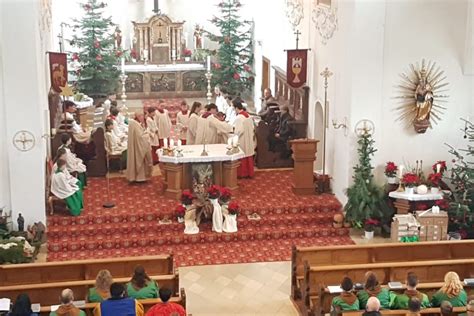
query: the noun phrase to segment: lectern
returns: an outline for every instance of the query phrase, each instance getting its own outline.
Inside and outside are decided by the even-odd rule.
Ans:
[[[315,193],[315,189],[313,181],[313,165],[316,158],[317,144],[319,141],[312,139],[297,139],[290,141],[290,144],[293,152],[294,168],[294,178],[292,187],[293,193],[300,195],[309,195]]]

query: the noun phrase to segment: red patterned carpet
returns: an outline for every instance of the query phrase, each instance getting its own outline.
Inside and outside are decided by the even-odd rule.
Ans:
[[[239,232],[232,234],[211,232],[211,223],[203,223],[200,227],[201,232],[196,235],[183,235],[184,224],[178,223],[174,217],[174,209],[178,202],[163,197],[161,177],[154,177],[149,183],[131,185],[123,178],[111,178],[112,199],[116,204],[116,208],[108,209],[101,208],[106,199],[106,180],[102,178],[92,178],[85,192],[85,208],[83,214],[77,217],[73,217],[67,214],[57,214],[48,217],[48,260],[50,261],[173,253],[178,266],[290,260],[291,248],[293,244],[304,246],[348,244],[353,243],[348,234],[348,229],[332,229],[332,216],[340,210],[341,205],[333,195],[312,196],[295,196],[290,189],[291,171],[273,171],[271,172],[257,172],[255,178],[250,180],[240,180],[240,190],[235,198],[241,206],[242,210],[238,220]],[[260,221],[248,220],[247,215],[256,212],[262,217]],[[172,219],[174,223],[166,225],[159,224],[159,220],[165,217]]]

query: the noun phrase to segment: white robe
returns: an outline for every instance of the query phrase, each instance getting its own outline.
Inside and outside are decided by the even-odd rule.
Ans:
[[[225,114],[227,113],[227,110],[229,106],[225,97],[221,95],[218,95],[216,98],[216,99],[215,103],[217,107],[219,112],[221,112]]]
[[[65,172],[56,172],[57,168],[53,169],[53,173],[51,177],[51,191],[57,198],[61,199],[65,199],[73,194],[80,189],[77,183],[78,180],[69,174]]]
[[[148,133],[150,137],[150,145],[153,146],[159,146],[159,132],[158,127],[154,118],[148,116],[146,119],[147,129]]]
[[[192,113],[190,117],[189,117],[187,133],[186,134],[186,143],[187,145],[191,145],[196,144],[196,137],[197,125],[199,118],[199,117],[196,113]]]
[[[82,173],[86,172],[86,167],[81,159],[76,156],[76,154],[72,153],[70,149],[66,146],[65,147],[64,145],[59,148],[64,148],[66,151],[66,167],[69,172],[75,172]]]
[[[177,113],[176,122],[180,131],[179,137],[180,139],[185,140],[187,135],[187,131],[189,124],[190,119],[189,115],[189,111],[186,112],[186,114],[183,114],[181,110]]]
[[[253,156],[255,153],[255,130],[254,123],[251,117],[246,117],[242,114],[238,114],[236,118],[235,123],[234,134],[239,135],[239,145],[246,157]]]
[[[235,125],[236,113],[233,107],[232,106],[228,106],[228,107],[225,114],[226,114],[226,120],[229,124],[233,126]]]
[[[229,124],[218,119],[214,115],[210,115],[205,118],[201,116],[198,119],[197,124],[195,144],[211,144],[226,143],[227,138],[228,134],[232,132],[232,128]]]
[[[170,137],[171,129],[172,124],[169,115],[168,110],[164,109],[162,114],[160,111],[156,111],[155,117],[155,121],[158,128],[158,131],[159,139],[169,138]]]
[[[82,133],[83,131],[83,130],[80,124],[78,124],[74,118],[73,114],[69,112],[65,112],[65,117],[66,121],[72,121],[72,130],[74,134]]]
[[[127,141],[123,142],[112,132],[106,132],[105,134],[106,148],[108,154],[111,155],[121,155],[126,149],[127,151]]]

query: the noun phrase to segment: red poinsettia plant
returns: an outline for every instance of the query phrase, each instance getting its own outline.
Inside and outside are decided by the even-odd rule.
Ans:
[[[192,55],[192,50],[186,48],[186,49],[183,50],[183,56],[187,57],[191,57]]]
[[[240,209],[239,205],[236,201],[232,201],[229,205],[228,208],[229,214],[232,215],[238,215]]]
[[[132,48],[130,52],[130,57],[134,59],[138,59],[138,54],[136,50],[137,49]]]
[[[440,173],[442,175],[447,170],[447,166],[446,161],[437,161],[434,165],[433,163],[432,170],[436,173]],[[438,164],[439,166],[439,172],[438,169]]]
[[[414,187],[418,184],[420,180],[418,176],[416,174],[412,173],[407,173],[403,175],[402,180],[403,184],[407,187]]]
[[[375,228],[376,227],[380,225],[380,221],[377,219],[373,218],[369,218],[365,220],[364,225],[364,230],[368,232],[373,232]]]
[[[187,205],[191,205],[193,202],[194,197],[190,190],[185,190],[182,192],[181,199],[182,204]]]
[[[220,201],[223,203],[228,203],[230,200],[232,196],[232,194],[228,187],[221,187],[220,190]]]
[[[435,205],[439,206],[440,209],[445,210],[449,209],[450,205],[449,206],[449,201],[445,199],[440,199],[442,200],[437,200],[435,201]]]
[[[398,166],[393,162],[390,161],[386,163],[385,170],[384,172],[387,177],[395,177],[396,175],[397,169],[398,171]]]
[[[432,173],[428,175],[428,185],[432,187],[439,187],[441,179],[442,179],[442,174],[440,173]]]
[[[215,185],[210,185],[207,190],[209,200],[210,199],[215,199],[219,198],[220,194],[220,190],[219,186]]]
[[[176,216],[178,219],[183,218],[184,218],[186,211],[186,210],[185,206],[184,206],[180,204],[180,205],[177,206],[175,212],[176,212]]]

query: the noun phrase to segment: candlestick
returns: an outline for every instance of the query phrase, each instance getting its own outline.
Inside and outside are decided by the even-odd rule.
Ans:
[[[177,144],[178,149],[181,149],[182,143],[181,139],[178,139]]]
[[[126,92],[126,81],[128,77],[125,73],[124,70],[124,68],[122,68],[122,75],[121,73],[120,78],[122,85],[122,92],[121,96],[122,104],[122,109],[125,110],[126,113],[128,113],[128,109],[126,105],[126,101],[127,97]]]
[[[207,71],[210,72],[211,70],[211,57],[209,56],[207,56]]]
[[[207,99],[207,104],[210,104],[212,100],[211,82],[212,74],[209,69],[208,71],[205,75],[205,76],[207,80],[207,91],[206,95]]]
[[[123,75],[125,72],[125,67],[124,69],[125,65],[125,59],[123,56],[121,59],[121,70]]]

